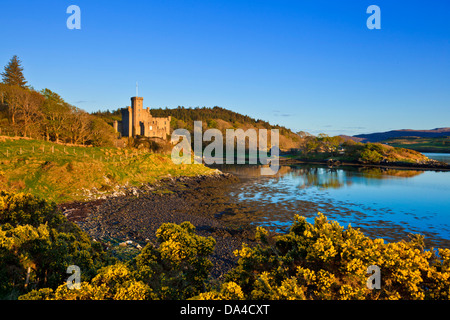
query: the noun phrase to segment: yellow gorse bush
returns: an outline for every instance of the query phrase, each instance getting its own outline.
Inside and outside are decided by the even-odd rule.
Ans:
[[[289,232],[282,235],[271,235],[263,228],[257,226],[255,236],[256,245],[245,244],[233,253],[238,257],[237,266],[227,273],[222,280],[212,280],[209,273],[213,263],[207,258],[214,251],[215,241],[212,237],[202,237],[196,234],[194,225],[186,221],[180,224],[165,223],[157,230],[156,235],[159,245],[147,244],[137,256],[126,262],[118,262],[107,257],[99,245],[92,243],[80,229],[68,222],[55,206],[31,195],[0,192],[0,293],[6,295],[13,290],[20,290],[20,299],[111,299],[115,300],[130,299],[322,299],[450,299],[450,249],[424,250],[423,236],[415,235],[408,241],[386,243],[381,239],[372,239],[350,226],[346,228],[318,213],[313,224],[307,222],[305,217],[296,216]],[[84,271],[80,289],[70,290],[63,281],[67,266],[75,263]],[[381,273],[381,289],[371,289],[367,287],[369,266],[378,266]],[[31,270],[30,281],[36,289],[25,286],[26,269]]]
[[[87,280],[94,276],[97,269],[110,261],[99,243],[93,243],[85,233],[75,225],[68,221],[55,205],[28,193],[13,193],[0,191],[0,298],[14,299],[34,288],[41,288],[52,287],[46,291],[54,289],[63,282],[66,277],[66,270],[68,266],[76,263],[84,272],[81,280]]]
[[[82,282],[80,289],[69,289],[65,283],[54,290],[47,288],[33,291],[20,297],[21,299],[90,300],[131,300],[154,299],[185,299],[202,293],[205,289],[206,282],[212,264],[207,257],[214,250],[215,240],[211,237],[201,237],[195,234],[195,228],[190,222],[184,222],[179,225],[171,223],[162,224],[156,233],[160,245],[157,247],[150,243],[145,246],[140,254],[126,263],[119,262],[100,269],[97,275],[89,282]],[[230,282],[223,285],[220,298],[238,299],[243,298],[243,294],[239,286]],[[211,300],[215,295],[211,294],[206,297]]]
[[[247,299],[390,299],[450,299],[450,249],[424,250],[423,237],[418,235],[412,236],[411,240],[392,243],[386,243],[381,239],[372,239],[350,226],[346,230],[336,222],[329,222],[321,212],[316,216],[314,224],[307,223],[306,218],[297,215],[289,233],[269,238],[266,231],[257,230],[258,245],[251,248],[247,245],[243,245],[242,249],[234,252],[239,258],[238,266],[228,274],[227,281],[233,281],[241,287]],[[381,289],[367,289],[367,268],[372,265],[379,266],[381,274]]]

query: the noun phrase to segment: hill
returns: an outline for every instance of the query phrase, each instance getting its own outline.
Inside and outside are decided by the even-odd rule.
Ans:
[[[0,190],[17,192],[22,191],[59,203],[68,202],[74,200],[83,200],[93,195],[92,190],[98,195],[129,190],[134,186],[151,183],[168,176],[192,176],[211,173],[215,171],[200,165],[177,165],[173,163],[168,155],[140,153],[136,150],[107,147],[97,147],[69,146],[31,139],[0,137]]]
[[[172,116],[171,127],[171,131],[181,128],[189,130],[192,135],[194,121],[203,121],[203,130],[214,128],[218,129],[224,133],[226,129],[241,129],[245,130],[250,129],[278,129],[280,134],[280,149],[284,150],[288,150],[292,148],[298,148],[300,141],[300,137],[289,129],[278,125],[273,125],[266,121],[258,119],[216,106],[212,108],[205,107],[199,108],[187,108],[180,106],[177,108],[159,108],[151,109],[151,114],[156,117],[165,117]],[[92,114],[98,116],[106,122],[111,124],[115,120],[121,120],[120,109],[113,111],[99,111]]]
[[[419,152],[408,149],[395,147],[379,143],[366,143],[356,142],[351,139],[345,139],[339,136],[331,137],[324,135],[319,135],[318,137],[310,136],[302,147],[300,153],[291,157],[303,160],[322,161],[327,161],[331,159],[338,161],[353,163],[372,164],[396,164],[400,163],[415,164],[426,164],[430,162],[428,158]]]
[[[429,130],[416,130],[410,129],[394,130],[385,132],[381,132],[368,134],[363,134],[355,135],[349,138],[357,142],[379,142],[394,138],[405,137],[411,137],[430,138],[443,137],[450,136],[450,127],[445,127],[443,128],[437,128]]]
[[[394,147],[399,147],[406,148],[414,150],[421,152],[440,153],[450,153],[450,136],[445,137],[436,137],[432,138],[414,137],[407,137],[391,138],[382,142],[388,144]]]

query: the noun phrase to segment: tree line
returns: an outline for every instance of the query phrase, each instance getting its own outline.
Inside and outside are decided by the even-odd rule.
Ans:
[[[5,66],[0,85],[0,126],[1,134],[27,137],[57,142],[96,146],[111,145],[116,135],[112,127],[103,120],[89,113],[66,102],[61,96],[47,88],[37,91],[28,85],[23,74],[23,68],[17,56],[13,56],[9,63]]]
[[[207,128],[217,128],[216,118],[233,124],[235,128],[239,128],[244,124],[248,124],[267,129],[279,129],[281,135],[295,135],[291,130],[279,125],[272,125],[268,122],[260,119],[255,119],[247,115],[244,115],[221,107],[215,106],[212,108],[207,107],[187,108],[180,106],[172,109],[166,108],[151,109],[151,112],[154,117],[163,117],[172,116],[171,129],[186,128],[184,129],[193,130],[193,121],[201,121],[207,124]]]

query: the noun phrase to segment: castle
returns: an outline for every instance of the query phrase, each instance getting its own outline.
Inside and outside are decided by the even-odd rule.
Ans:
[[[135,96],[136,97],[131,97],[131,107],[129,106],[121,109],[122,117],[122,121],[115,121],[113,125],[115,130],[120,133],[122,137],[134,137],[138,135],[149,137],[157,137],[166,140],[168,135],[170,135],[170,125],[171,117],[153,117],[150,112],[149,108],[143,109],[143,98]]]

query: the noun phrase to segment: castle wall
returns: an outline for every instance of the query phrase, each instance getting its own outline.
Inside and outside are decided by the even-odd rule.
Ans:
[[[121,109],[122,117],[122,122],[121,120],[122,128],[122,136],[127,137],[132,136],[132,126],[131,128],[132,122],[130,109],[129,107],[127,108],[123,108]]]
[[[143,97],[131,97],[131,105],[133,106],[121,109],[122,115],[122,121],[114,129],[122,128],[121,129],[122,136],[131,136],[142,135],[148,137],[158,137],[165,140],[170,133],[170,125],[171,117],[164,118],[162,117],[153,117],[150,112],[149,108],[143,109]]]

